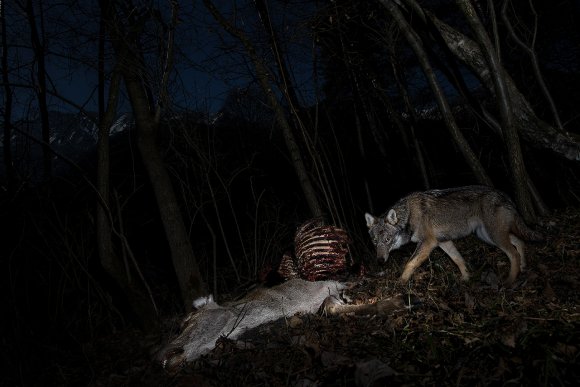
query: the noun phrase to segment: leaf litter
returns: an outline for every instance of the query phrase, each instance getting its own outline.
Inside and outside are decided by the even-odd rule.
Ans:
[[[576,385],[580,377],[580,210],[568,209],[553,213],[541,227],[547,242],[527,245],[527,270],[519,276],[513,288],[503,288],[502,281],[509,270],[507,259],[502,252],[471,237],[456,242],[458,249],[466,259],[472,278],[468,283],[462,283],[457,269],[451,260],[436,249],[428,261],[418,269],[409,284],[404,286],[397,282],[410,251],[396,252],[381,269],[385,275],[362,277],[348,294],[354,303],[370,303],[401,293],[418,298],[421,302],[413,307],[382,315],[298,315],[261,326],[247,333],[238,341],[221,338],[211,353],[186,366],[174,375],[168,375],[157,365],[136,359],[137,369],[129,375],[105,375],[112,369],[106,366],[90,385],[195,386],[316,386],[447,385],[459,386],[514,385]],[[145,345],[137,334],[134,345]]]

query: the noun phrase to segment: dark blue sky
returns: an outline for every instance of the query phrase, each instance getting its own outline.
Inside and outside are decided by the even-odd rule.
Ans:
[[[170,95],[176,107],[212,112],[220,109],[230,89],[247,85],[250,80],[238,48],[223,50],[224,44],[231,44],[231,39],[222,40],[223,32],[200,2],[181,2],[180,17],[176,38],[176,53]],[[96,72],[98,20],[93,16],[98,14],[97,5],[90,2],[80,2],[69,8],[65,5],[45,2],[43,10],[45,21],[44,26],[38,23],[37,28],[46,30],[47,52],[45,58],[50,90],[55,89],[58,94],[89,111],[97,111],[97,76]],[[29,86],[34,66],[27,20],[16,4],[7,4],[7,38],[12,45],[9,53],[11,74],[11,80],[15,85],[14,118],[34,116],[36,102],[33,91]],[[51,95],[49,102],[49,110],[78,111],[75,107]],[[155,48],[151,36],[157,31],[149,32],[149,43],[145,37],[145,46]],[[159,59],[151,54],[150,70],[159,64]],[[128,111],[129,107],[125,99],[121,99],[120,111]],[[232,2],[218,0],[217,5],[231,7]],[[160,77],[158,73],[153,73],[151,83],[155,84]],[[111,68],[114,58],[109,56],[107,67]],[[168,11],[166,3],[160,2],[164,10]]]

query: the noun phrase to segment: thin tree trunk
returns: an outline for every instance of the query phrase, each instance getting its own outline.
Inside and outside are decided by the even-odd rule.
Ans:
[[[98,115],[99,123],[102,122],[106,111],[107,111],[105,103],[105,37],[107,32],[106,29],[106,18],[108,17],[102,14],[108,8],[104,3],[109,0],[99,0],[100,4],[101,12],[99,23],[98,52],[97,64],[98,84]],[[116,103],[115,105],[115,111],[116,109]]]
[[[330,183],[323,164],[321,160],[321,152],[316,150],[316,140],[313,140],[307,129],[312,127],[311,120],[303,112],[296,90],[292,81],[291,74],[286,63],[284,51],[280,44],[276,31],[273,27],[270,16],[267,1],[263,0],[254,0],[254,3],[266,34],[268,38],[270,46],[276,65],[279,80],[278,87],[288,103],[289,109],[293,122],[295,129],[300,131],[311,161],[312,169],[317,177],[319,191],[325,199],[327,211],[333,216],[338,216],[338,209],[335,205]]]
[[[271,76],[267,68],[259,58],[253,45],[242,31],[233,27],[219,12],[210,0],[204,0],[204,4],[219,24],[232,36],[241,42],[255,68],[257,79],[267,99],[270,106],[274,111],[276,119],[282,130],[283,136],[291,158],[293,166],[298,178],[301,187],[312,215],[316,217],[322,216],[323,212],[314,188],[304,163],[299,147],[293,134],[291,126],[286,118],[284,110],[277,99],[272,89],[270,81]]]
[[[117,73],[113,75],[109,88],[109,99],[107,109],[100,112],[101,119],[99,121],[97,148],[97,178],[96,185],[98,192],[96,223],[97,245],[98,254],[103,267],[117,282],[122,288],[126,280],[123,274],[125,271],[119,263],[114,250],[111,236],[112,232],[112,219],[110,203],[110,170],[109,133],[115,117],[120,84],[120,75]]]
[[[2,39],[2,59],[1,63],[2,67],[2,80],[4,88],[5,100],[3,116],[4,120],[3,143],[3,155],[7,181],[7,187],[9,192],[12,193],[15,188],[15,176],[12,158],[12,148],[11,144],[12,130],[12,90],[9,81],[8,56],[8,46],[6,34],[5,1],[1,1],[0,4],[0,19]]]
[[[401,66],[395,59],[395,56],[393,48],[389,46],[388,48],[394,76],[399,92],[402,97],[404,105],[411,122],[409,129],[416,155],[416,159],[422,178],[424,190],[430,189],[431,185],[421,145],[421,142],[417,136],[415,130],[415,126],[417,122],[416,112],[411,103],[411,100],[402,76],[401,75],[399,70]],[[394,109],[391,104],[386,93],[383,93],[388,105],[388,109],[392,112],[392,116],[395,117],[395,123],[399,126],[401,131],[404,129],[400,117],[396,115]],[[393,37],[389,37],[389,41],[393,41]]]
[[[255,5],[261,20],[264,30],[268,37],[273,56],[276,63],[281,84],[281,90],[285,95],[291,107],[291,113],[295,114],[297,121],[302,119],[298,116],[300,113],[300,103],[284,58],[284,52],[278,43],[278,37],[272,25],[266,0],[254,0]]]
[[[430,189],[430,184],[427,170],[427,166],[425,162],[420,142],[415,132],[415,124],[416,122],[414,109],[412,107],[408,98],[408,94],[397,74],[395,70],[395,78],[404,102],[406,110],[410,117],[410,122],[407,126],[401,118],[399,114],[394,107],[387,93],[374,82],[373,83],[374,94],[383,104],[390,119],[400,132],[405,147],[416,163],[420,173],[424,190]],[[411,139],[409,142],[409,135]],[[412,154],[414,151],[414,157]]]
[[[114,72],[109,89],[109,100],[107,108],[99,124],[97,148],[97,180],[96,185],[98,196],[96,214],[96,227],[97,249],[101,265],[122,290],[126,297],[132,311],[138,318],[144,329],[148,331],[153,331],[158,327],[157,314],[156,308],[138,282],[133,280],[130,274],[130,267],[124,264],[115,250],[112,239],[112,227],[113,219],[110,204],[110,166],[109,137],[110,129],[114,120],[120,85],[120,75]]]
[[[523,139],[535,147],[541,149],[547,149],[570,160],[580,161],[580,136],[568,133],[561,133],[550,125],[538,118],[529,103],[519,90],[508,74],[504,74],[505,82],[511,99],[514,122]],[[495,92],[491,73],[480,47],[471,39],[440,20],[432,14],[419,8],[413,8],[418,14],[429,20],[438,31],[448,48],[457,58],[470,67],[485,87],[493,93]],[[405,0],[411,4],[417,4],[409,0]]]
[[[158,326],[157,311],[152,301],[148,298],[143,286],[137,281],[132,280],[130,268],[124,263],[115,250],[112,237],[113,227],[113,218],[111,209],[110,190],[110,150],[109,143],[110,129],[113,124],[116,114],[121,81],[121,75],[117,67],[113,70],[109,87],[109,94],[107,102],[105,102],[105,88],[104,57],[106,28],[105,23],[106,15],[101,15],[99,39],[98,64],[99,78],[99,120],[97,150],[97,173],[96,188],[98,193],[96,212],[96,229],[97,249],[100,262],[105,271],[109,274],[121,289],[127,298],[129,306],[144,328],[148,331],[154,331]],[[107,7],[101,4],[101,9],[106,12]]]
[[[527,177],[527,172],[525,167],[517,130],[513,122],[512,104],[507,86],[504,77],[505,72],[499,61],[499,58],[484,27],[470,2],[466,0],[455,0],[466,18],[477,40],[485,53],[485,59],[492,74],[493,83],[501,119],[503,136],[507,149],[507,154],[513,179],[515,199],[521,214],[528,221],[533,221],[536,217],[528,188]]]
[[[383,157],[388,153],[384,150],[383,141],[379,139],[379,131],[377,127],[376,122],[363,98],[363,94],[361,89],[359,80],[355,70],[351,65],[351,59],[344,47],[343,40],[341,34],[341,43],[342,47],[343,61],[347,68],[347,72],[353,94],[353,107],[359,153],[363,164],[366,165],[368,161],[363,138],[363,127],[367,126],[378,147]],[[366,195],[368,211],[373,213],[374,209],[368,176],[364,172],[361,177],[363,181],[364,190]],[[366,117],[366,125],[363,124],[363,116]]]
[[[491,180],[486,173],[477,156],[472,150],[469,144],[459,129],[456,123],[443,91],[440,86],[437,80],[434,72],[428,60],[427,56],[420,40],[412,30],[396,4],[391,0],[381,0],[381,2],[392,16],[395,21],[403,33],[416,55],[427,80],[433,92],[441,113],[453,139],[458,147],[479,183],[485,185],[492,186]]]
[[[37,69],[36,73],[37,77],[36,93],[38,99],[41,123],[43,147],[43,159],[44,177],[45,181],[50,180],[52,173],[52,153],[50,149],[50,130],[48,109],[47,102],[46,83],[45,50],[44,43],[41,39],[36,24],[36,19],[32,0],[27,0],[26,5],[26,14],[29,22],[33,52],[37,63]]]
[[[145,65],[142,59],[142,52],[138,50],[135,43],[139,36],[125,36],[120,29],[120,22],[111,17],[110,30],[114,49],[121,63],[121,71],[134,115],[137,131],[137,142],[144,166],[147,172],[154,192],[165,233],[170,249],[174,268],[179,285],[186,312],[191,310],[193,300],[199,297],[207,295],[206,285],[201,275],[181,213],[170,177],[166,169],[157,144],[156,133],[159,127],[161,111],[161,104],[155,108],[150,105],[146,86],[142,81],[148,78],[145,73]],[[172,68],[172,59],[173,29],[170,27],[170,33],[163,77],[160,100],[165,102],[165,89],[168,76]],[[172,1],[173,11],[172,27],[177,21],[177,4]]]
[[[363,165],[367,163],[367,159],[362,136],[362,132],[363,132],[361,120],[356,104],[355,103],[353,107],[355,118],[355,122],[357,133],[357,137],[359,152],[363,162]],[[370,187],[366,173],[363,173],[362,177],[363,181],[364,188],[367,201],[367,207],[369,212],[374,213],[374,207],[370,190]]]
[[[501,13],[502,19],[508,31],[510,38],[527,53],[530,58],[535,77],[542,92],[549,106],[555,121],[556,126],[561,132],[565,132],[558,112],[553,99],[544,80],[544,78],[541,72],[539,62],[534,48],[537,30],[537,15],[531,1],[529,3],[535,18],[535,22],[532,43],[528,46],[520,39],[514,30],[510,20],[507,14],[507,7],[510,2],[506,0],[502,6]]]

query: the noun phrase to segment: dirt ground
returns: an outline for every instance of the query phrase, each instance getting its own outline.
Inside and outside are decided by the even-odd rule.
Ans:
[[[451,260],[437,250],[416,273],[409,286],[398,285],[397,279],[413,247],[392,254],[382,276],[365,275],[349,293],[354,303],[368,303],[400,294],[404,297],[415,296],[421,301],[411,309],[404,309],[382,316],[338,316],[304,315],[262,326],[237,342],[222,338],[211,353],[186,366],[174,375],[169,375],[151,360],[152,343],[137,332],[127,333],[103,340],[88,352],[94,356],[92,386],[232,386],[236,385],[269,386],[289,385],[298,386],[330,385],[334,386],[429,385],[576,385],[580,379],[580,210],[571,209],[553,214],[536,228],[547,236],[546,242],[528,245],[528,270],[521,275],[513,288],[504,288],[501,281],[509,270],[508,259],[502,252],[471,237],[458,241],[457,247],[466,259],[472,275],[470,283],[461,283],[459,272]]]

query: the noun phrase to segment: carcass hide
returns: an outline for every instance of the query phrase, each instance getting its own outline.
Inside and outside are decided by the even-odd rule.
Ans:
[[[223,335],[231,339],[237,339],[244,331],[278,319],[291,316],[297,313],[316,313],[328,297],[334,299],[333,304],[339,298],[340,292],[346,288],[345,284],[335,281],[322,281],[312,282],[299,279],[293,279],[275,287],[258,289],[249,294],[243,299],[222,305],[218,305],[209,297],[206,305],[191,313],[184,319],[180,335],[172,341],[161,350],[158,357],[165,370],[173,371],[187,362],[191,362],[214,348],[217,339]]]

